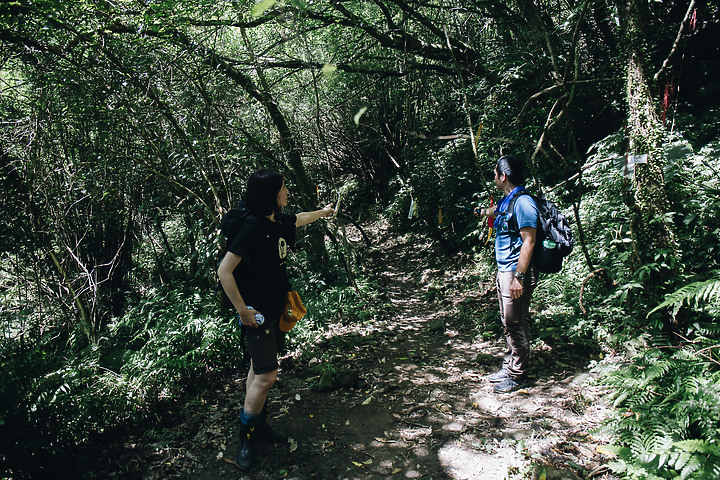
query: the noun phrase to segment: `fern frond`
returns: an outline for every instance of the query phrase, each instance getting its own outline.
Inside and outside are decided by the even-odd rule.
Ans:
[[[713,463],[708,462],[703,469],[697,476],[697,480],[715,480],[720,478],[720,459],[716,459]]]
[[[698,453],[712,455],[716,456],[720,458],[720,447],[705,440],[694,439],[692,440],[686,440],[675,442],[673,446],[690,453]]]
[[[673,306],[673,315],[677,314],[679,308],[686,304],[697,306],[702,302],[708,304],[712,303],[720,299],[720,272],[715,272],[715,278],[710,279],[705,281],[695,282],[685,286],[670,294],[666,295],[664,303],[663,302],[648,313],[648,317],[655,312],[669,306]]]
[[[695,472],[701,467],[703,462],[700,458],[696,456],[692,456],[686,464],[681,471],[681,480],[687,479],[691,474]]]
[[[716,315],[713,322],[708,322],[706,321],[701,323],[699,322],[693,325],[696,330],[699,334],[716,338],[720,335],[720,324]]]

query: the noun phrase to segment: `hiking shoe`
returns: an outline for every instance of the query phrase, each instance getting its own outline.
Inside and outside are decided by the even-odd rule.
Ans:
[[[527,384],[527,380],[525,378],[521,378],[514,380],[508,377],[506,379],[494,385],[493,389],[495,393],[510,393],[517,390],[521,388]]]
[[[508,378],[508,371],[504,368],[493,374],[486,376],[486,379],[492,383],[496,383],[501,382],[506,379]]]

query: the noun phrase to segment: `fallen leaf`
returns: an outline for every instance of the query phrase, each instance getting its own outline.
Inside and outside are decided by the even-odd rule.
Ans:
[[[615,453],[606,446],[602,445],[599,445],[596,449],[598,453],[608,456],[615,456]]]
[[[297,442],[294,439],[290,438],[289,437],[288,442],[290,445],[289,450],[291,453],[297,450],[298,446]]]
[[[401,472],[403,470],[400,468],[396,468],[392,470],[392,474],[396,474]]]
[[[363,464],[358,462],[352,461],[353,464],[358,467],[363,467]]]
[[[367,405],[372,401],[373,397],[371,396],[367,398],[362,404],[363,406]]]

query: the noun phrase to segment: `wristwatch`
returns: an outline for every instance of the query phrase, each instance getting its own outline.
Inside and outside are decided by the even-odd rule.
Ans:
[[[522,285],[524,282],[524,273],[516,270],[514,273],[515,278],[517,278]]]

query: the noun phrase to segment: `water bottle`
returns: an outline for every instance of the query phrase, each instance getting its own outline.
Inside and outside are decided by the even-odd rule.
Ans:
[[[255,320],[258,326],[262,325],[263,324],[265,320],[264,316],[260,313],[259,312],[255,314]],[[235,314],[238,318],[240,324],[242,327],[242,322],[239,314]],[[254,308],[250,306],[246,307],[250,310],[254,310]]]
[[[555,249],[557,245],[554,241],[547,239],[546,238],[543,242],[543,246],[547,249]]]

